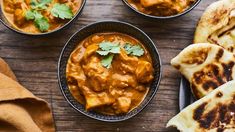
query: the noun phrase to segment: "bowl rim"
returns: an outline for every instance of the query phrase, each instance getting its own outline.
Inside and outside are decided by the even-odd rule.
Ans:
[[[13,27],[9,24],[8,23],[10,22],[6,22],[0,18],[0,23],[1,23],[6,27],[14,32],[18,33],[19,34],[30,36],[40,36],[49,35],[62,30],[69,26],[71,23],[72,25],[72,22],[76,20],[81,13],[84,8],[85,4],[86,4],[86,0],[82,0],[82,4],[81,4],[80,8],[73,17],[72,19],[71,19],[62,26],[54,30],[47,32],[39,33],[33,34],[35,33],[29,33],[18,30]],[[0,6],[0,11],[4,17],[5,17],[2,11],[1,7]]]
[[[138,14],[148,18],[157,19],[161,20],[162,18],[162,20],[166,19],[170,19],[179,17],[184,15],[188,13],[194,9],[201,1],[202,0],[196,0],[196,2],[194,4],[184,11],[178,14],[169,16],[159,16],[149,15],[139,11],[130,5],[127,1],[128,0],[122,0],[124,4],[130,8],[128,9],[130,9],[137,13]]]
[[[143,31],[137,27],[133,25],[126,22],[114,20],[103,20],[105,21],[100,21],[92,23],[81,28],[72,35],[68,40],[64,46],[60,54],[58,63],[57,67],[57,73],[58,81],[61,93],[62,93],[65,99],[69,104],[72,108],[86,116],[92,119],[93,119],[104,122],[119,122],[127,120],[135,116],[145,109],[146,107],[155,96],[157,92],[158,91],[162,76],[162,63],[160,55],[155,44],[149,36]],[[158,79],[156,82],[156,87],[149,99],[139,110],[139,111],[125,118],[112,120],[107,119],[103,119],[89,115],[72,104],[70,100],[69,100],[62,87],[63,87],[61,83],[60,73],[61,67],[60,69],[61,61],[62,57],[66,49],[70,42],[80,31],[85,30],[90,27],[93,26],[100,24],[107,24],[105,23],[123,24],[124,24],[133,28],[142,34],[150,41],[156,52],[158,56],[157,60],[159,61],[159,68]]]

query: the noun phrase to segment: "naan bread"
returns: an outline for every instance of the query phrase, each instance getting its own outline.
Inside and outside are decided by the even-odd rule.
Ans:
[[[195,44],[191,45],[184,49],[181,53],[171,60],[171,65],[173,66],[181,72],[191,84],[191,89],[194,95],[197,99],[201,98],[209,93],[215,89],[219,86],[235,78],[235,69],[234,65],[235,63],[235,59],[234,54],[215,44],[202,43],[200,44]]]
[[[199,100],[187,107],[177,115],[170,120],[167,124],[167,128],[171,126],[175,127],[182,132],[235,132],[235,81],[231,81],[221,86],[203,98]]]
[[[235,53],[235,0],[220,0],[216,2],[215,2],[208,7],[205,11],[200,20],[196,29],[194,40],[194,43],[210,43],[219,45],[223,47],[229,51]]]

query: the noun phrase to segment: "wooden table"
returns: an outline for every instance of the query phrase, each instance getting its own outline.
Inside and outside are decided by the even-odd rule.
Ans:
[[[124,5],[121,0],[88,0],[82,14],[76,22],[69,28],[59,33],[54,34],[50,36],[37,38],[16,34],[0,24],[0,56],[6,60],[12,68],[22,85],[23,85],[36,95],[48,101],[53,109],[56,126],[58,131],[80,131],[84,132],[105,131],[118,131],[135,132],[154,131],[158,132],[175,131],[171,129],[165,129],[165,125],[169,119],[178,113],[178,94],[180,78],[180,74],[172,67],[170,65],[170,60],[180,52],[183,48],[192,43],[193,36],[196,24],[201,15],[207,6],[215,0],[204,0],[192,11],[186,15],[176,19],[161,21],[153,21],[140,17]],[[145,31],[153,40],[156,44],[161,56],[163,65],[163,75],[159,89],[155,97],[143,112],[142,112],[132,119],[118,123],[107,123],[94,120],[83,115],[71,108],[65,100],[60,91],[57,81],[57,63],[60,52],[65,43],[74,32],[86,25],[100,20],[118,20],[128,22],[133,24]]]

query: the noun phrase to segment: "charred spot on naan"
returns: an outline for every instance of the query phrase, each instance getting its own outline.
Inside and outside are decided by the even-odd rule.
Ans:
[[[229,81],[233,79],[232,76],[232,69],[235,63],[232,61],[231,61],[227,64],[222,63],[224,74],[228,82]]]
[[[199,108],[196,108],[193,115],[193,119],[196,120],[200,120],[201,116],[202,116],[204,111],[207,104],[206,102],[204,103],[199,106],[197,107]]]
[[[212,34],[208,36],[207,41],[210,43],[218,45],[220,44],[216,41],[218,40],[213,39]]]
[[[227,128],[230,126],[234,126],[235,114],[235,101],[233,100],[229,102],[227,102],[224,104],[219,103],[212,109],[207,112],[206,110],[208,103],[206,102],[203,103],[196,108],[193,113],[193,119],[198,122],[199,126],[200,126],[201,130],[211,130],[217,128],[217,132],[223,131],[230,128]],[[227,127],[225,127],[225,123],[226,125]],[[220,94],[222,94],[221,92]]]
[[[186,55],[188,56],[184,58],[182,58],[182,63],[187,64],[196,64],[198,65],[204,63],[208,56],[208,54],[211,49],[210,47],[206,48],[205,48],[199,51],[193,51]]]
[[[227,64],[223,63],[221,65],[215,64],[209,64],[204,68],[200,71],[194,73],[192,80],[192,90],[196,98],[200,98],[204,96],[200,93],[203,91],[207,92],[208,93],[212,91],[223,84],[233,79],[232,74],[232,69],[234,65],[234,63],[235,62],[231,61]],[[217,58],[219,55],[220,57],[222,52],[218,52],[220,55],[217,54]],[[198,85],[199,87],[201,84],[202,89],[198,89]],[[218,57],[217,59],[219,59]]]
[[[220,59],[220,57],[221,59],[224,53],[224,51],[221,47],[221,50],[220,48],[216,55],[216,58],[215,58],[218,62]]]
[[[230,46],[232,47],[228,47],[227,50],[231,52],[234,52],[234,47]]]
[[[221,19],[222,18],[226,17],[228,14],[228,9],[226,7],[222,6],[221,8],[218,8],[211,13],[213,16],[212,18],[214,19],[209,19],[210,21],[209,22],[213,25],[215,25],[219,23]]]
[[[201,97],[203,97],[203,94],[202,93],[198,91],[197,86],[196,88],[195,84],[192,83],[191,85],[191,89],[194,96],[195,97],[198,99]]]
[[[220,92],[219,91],[216,95],[217,98],[221,98],[223,95],[224,94]]]

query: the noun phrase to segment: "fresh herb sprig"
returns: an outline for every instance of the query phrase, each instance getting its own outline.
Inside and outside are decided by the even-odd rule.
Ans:
[[[26,20],[33,20],[35,25],[39,30],[43,32],[48,30],[50,26],[48,19],[41,14],[40,11],[48,9],[48,5],[53,1],[51,0],[31,0],[30,4],[31,8],[31,9],[26,11],[25,16]],[[73,15],[72,11],[68,5],[64,4],[55,3],[50,11],[50,12],[54,17],[62,19],[72,19]]]
[[[109,54],[110,53],[116,54],[120,53],[120,45],[119,44],[115,44],[111,42],[103,42],[99,44],[99,48],[102,50],[98,50],[97,53],[103,56],[105,56]]]
[[[51,10],[51,14],[55,17],[63,19],[72,19],[73,15],[72,10],[65,4],[61,4],[58,3],[54,4],[52,9]]]
[[[111,67],[112,62],[114,55],[115,54],[112,54],[108,55],[104,56],[104,57],[101,61],[101,63],[104,67],[109,68]]]
[[[37,28],[41,31],[43,32],[48,30],[50,25],[49,25],[48,21],[42,14],[35,10],[28,10],[27,12],[26,10],[25,17],[27,20],[34,20],[34,23]]]
[[[99,46],[100,50],[96,51],[98,54],[104,56],[104,57],[101,61],[101,63],[104,67],[109,68],[111,67],[112,59],[113,61],[114,54],[119,54],[120,52],[120,46],[119,44],[115,44],[111,42],[103,42],[99,44]]]
[[[100,55],[105,57],[101,60],[101,63],[104,67],[109,68],[111,67],[112,61],[115,54],[119,54],[120,52],[121,46],[118,44],[110,42],[103,42],[99,44],[99,46],[100,50],[95,51]],[[141,46],[137,45],[133,45],[129,43],[126,43],[122,48],[125,50],[128,55],[138,56],[138,57],[143,55],[144,54],[144,50]]]
[[[30,4],[32,9],[41,10],[47,9],[47,5],[53,1],[51,0],[38,0],[40,1],[36,0],[31,0]]]
[[[128,55],[141,56],[144,54],[144,49],[139,45],[133,45],[129,43],[126,43],[123,48],[124,48]]]

